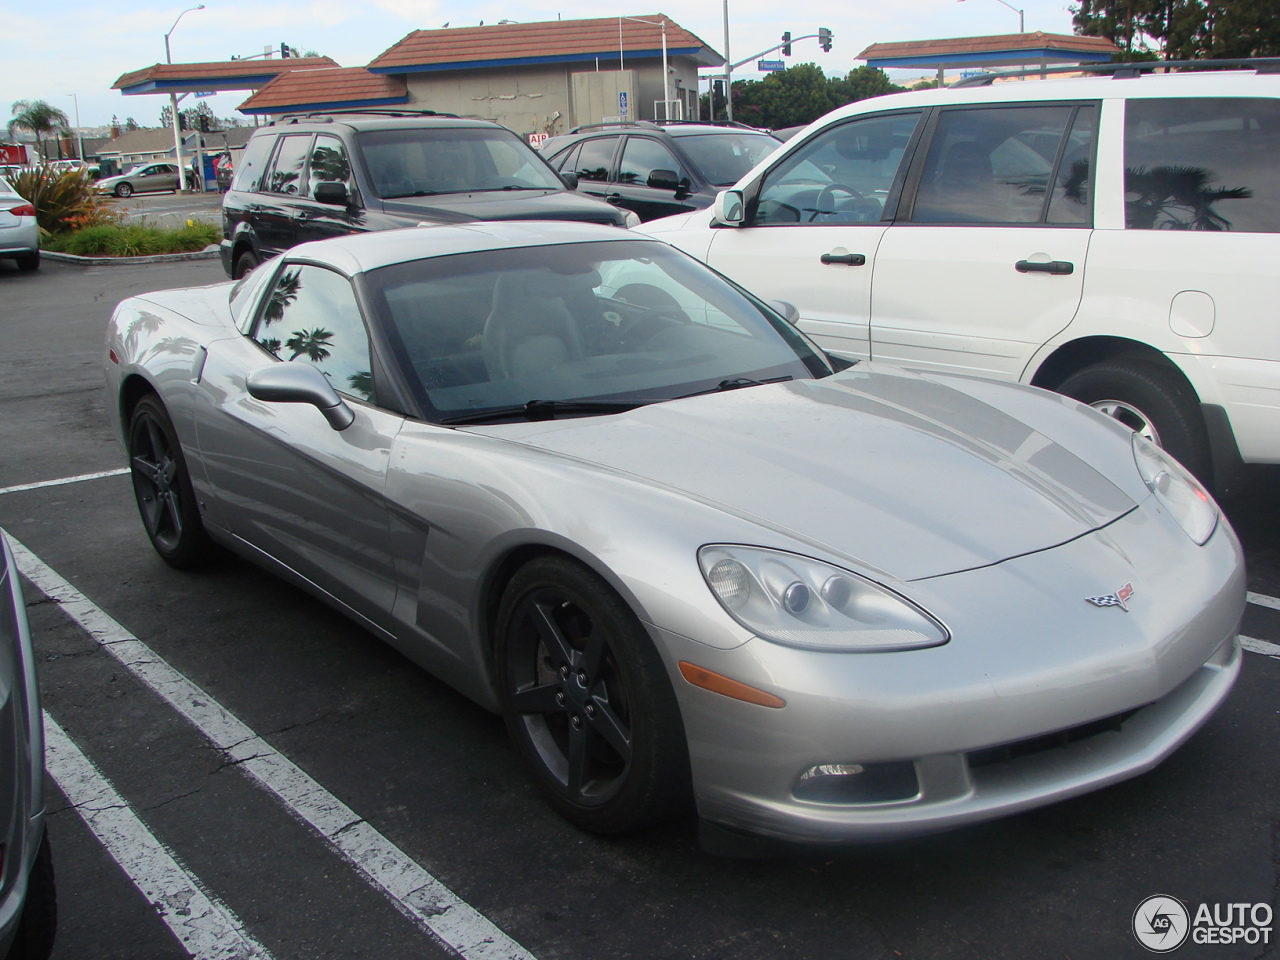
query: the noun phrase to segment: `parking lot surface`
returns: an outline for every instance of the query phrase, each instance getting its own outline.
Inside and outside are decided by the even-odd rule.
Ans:
[[[1185,746],[1156,771],[1106,790],[1018,817],[933,837],[805,856],[735,862],[702,853],[690,823],[613,841],[582,834],[551,813],[517,765],[501,723],[317,601],[237,559],[191,575],[168,568],[153,552],[138,520],[121,450],[106,425],[100,367],[104,324],[115,301],[140,291],[224,280],[216,260],[141,266],[84,267],[53,262],[27,275],[0,261],[5,346],[0,362],[0,524],[19,542],[50,736],[49,821],[61,898],[57,959],[145,960],[189,957],[362,958],[760,958],[1119,958],[1148,956],[1130,927],[1140,901],[1161,893],[1191,904],[1277,904],[1277,825],[1280,821],[1280,705],[1280,521],[1275,472],[1264,471],[1225,506],[1247,548],[1252,596],[1242,631],[1256,642],[1227,705]],[[1176,957],[1257,958],[1274,950],[1274,923],[1268,943],[1185,943]]]

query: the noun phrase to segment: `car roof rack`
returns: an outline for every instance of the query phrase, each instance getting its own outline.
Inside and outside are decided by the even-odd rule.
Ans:
[[[1280,58],[1258,58],[1163,61],[1136,61],[1084,64],[1039,68],[1030,68],[1013,71],[993,71],[964,78],[951,85],[947,89],[967,87],[988,86],[1000,79],[1055,74],[1110,74],[1113,79],[1133,79],[1156,71],[1173,72],[1252,69],[1259,73],[1280,73]]]
[[[573,134],[584,131],[603,128],[632,127],[654,130],[660,130],[668,126],[692,125],[703,126],[714,126],[743,129],[761,132],[756,128],[744,123],[724,120],[674,120],[660,121],[639,120],[635,121],[610,121],[580,125],[571,129],[568,133]]]
[[[336,118],[351,116],[359,117],[368,116],[415,118],[431,116],[450,118],[459,118],[456,114],[439,112],[426,109],[416,110],[398,109],[353,108],[340,110],[316,111],[294,114],[284,114],[270,122],[268,126],[285,123],[297,123],[302,121],[322,118],[332,122]]]

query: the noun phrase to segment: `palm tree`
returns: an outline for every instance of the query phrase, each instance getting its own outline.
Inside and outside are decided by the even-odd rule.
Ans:
[[[20,100],[12,103],[11,110],[14,116],[7,126],[8,133],[11,137],[16,129],[28,130],[36,136],[39,152],[42,160],[46,159],[43,143],[44,136],[69,129],[69,120],[64,112],[42,100]]]
[[[333,333],[322,328],[316,328],[310,331],[304,330],[294,331],[293,336],[285,342],[285,347],[291,351],[290,361],[304,355],[313,363],[321,363],[331,355],[328,347],[332,346]]]

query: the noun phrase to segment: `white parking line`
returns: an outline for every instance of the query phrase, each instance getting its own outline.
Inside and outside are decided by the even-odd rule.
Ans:
[[[207,893],[199,879],[182,866],[148,829],[110,783],[74,743],[51,715],[44,713],[47,770],[82,819],[156,911],[188,953],[197,960],[272,960],[269,951],[246,933],[240,921],[228,907]]]
[[[216,700],[185,677],[57,574],[23,545],[10,537],[10,543],[20,571],[98,642],[110,654],[189,721],[300,820],[312,828],[373,885],[382,890],[402,913],[466,960],[534,960],[532,955],[408,856],[325,788],[268,744]]]
[[[12,486],[0,489],[0,495],[11,493],[67,484],[108,477],[120,476],[129,472],[128,468],[122,468],[114,470],[75,476]]]
[[[1239,637],[1240,643],[1243,649],[1259,654],[1275,657],[1280,657],[1280,644],[1277,644],[1241,635]]]
[[[1256,593],[1250,592],[1247,595],[1247,601],[1253,604],[1270,608],[1280,610],[1280,599]]]

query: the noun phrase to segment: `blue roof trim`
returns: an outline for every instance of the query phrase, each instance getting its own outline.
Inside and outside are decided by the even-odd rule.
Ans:
[[[372,68],[366,67],[371,73],[394,75],[413,73],[453,71],[471,69],[554,64],[558,63],[591,62],[598,60],[615,60],[619,58],[619,50],[591,53],[526,57],[495,60],[461,61],[439,64]],[[623,52],[625,59],[662,58],[661,48],[652,50],[628,50]],[[704,47],[674,48],[668,47],[667,56],[696,56]]]
[[[1110,53],[1094,53],[1053,48],[1027,48],[992,50],[982,52],[906,57],[869,57],[865,59],[868,65],[883,68],[910,67],[933,67],[942,64],[1008,62],[1016,58],[1026,58],[1017,62],[1038,63],[1043,57],[1046,61],[1076,63],[1110,62],[1112,58]]]
[[[317,112],[355,108],[406,104],[410,101],[407,93],[401,96],[388,98],[307,103],[261,109],[251,109],[247,110],[237,107],[238,111],[246,115],[268,115],[303,112]]]
[[[210,90],[228,91],[256,89],[264,86],[279,74],[270,72],[270,74],[237,77],[218,80],[210,78],[190,78],[172,79],[161,81],[151,80],[121,88],[122,95],[135,95],[165,92],[196,92]]]

